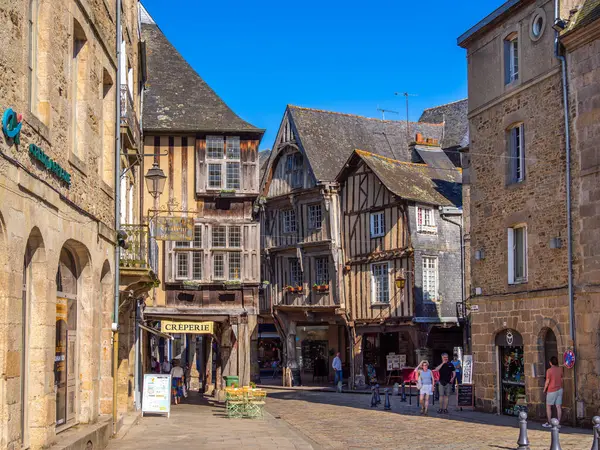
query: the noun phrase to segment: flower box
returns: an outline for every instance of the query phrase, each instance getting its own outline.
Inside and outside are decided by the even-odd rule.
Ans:
[[[320,285],[315,284],[313,287],[313,290],[320,293],[327,293],[329,290],[329,286],[328,284],[324,284]]]

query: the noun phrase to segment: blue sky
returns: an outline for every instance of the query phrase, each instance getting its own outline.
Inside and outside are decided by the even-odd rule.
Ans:
[[[291,104],[381,118],[378,107],[398,111],[400,115],[386,114],[386,119],[403,119],[406,115],[404,97],[393,96],[395,92],[407,92],[417,95],[410,98],[410,120],[417,120],[423,109],[467,97],[466,52],[456,45],[456,38],[504,2],[504,0],[432,0],[420,2],[373,0],[362,2],[354,0],[306,0],[299,2],[232,0],[144,0],[143,4],[168,38],[201,76],[239,116],[258,127],[267,129],[260,149],[271,148],[286,105]]]

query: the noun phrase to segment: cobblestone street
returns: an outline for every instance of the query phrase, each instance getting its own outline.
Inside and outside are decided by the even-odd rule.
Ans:
[[[467,411],[458,411],[453,406],[448,416],[438,416],[435,407],[430,407],[430,416],[422,417],[417,414],[416,404],[401,403],[399,397],[392,397],[392,412],[385,411],[382,404],[375,409],[370,408],[368,395],[346,394],[301,390],[296,391],[271,389],[267,401],[267,413],[263,420],[227,419],[223,406],[193,396],[184,404],[172,408],[171,417],[144,417],[125,434],[112,441],[107,450],[161,450],[173,447],[207,449],[269,449],[290,450],[329,449],[398,449],[415,450],[450,449],[473,450],[496,449],[515,449],[518,436],[517,419]],[[588,450],[592,444],[592,431],[562,427],[560,437],[563,450]],[[550,446],[550,432],[537,423],[529,423],[529,434],[532,450],[547,450]]]
[[[429,417],[419,416],[414,397],[412,406],[400,402],[400,397],[391,397],[392,412],[384,411],[383,404],[376,409],[370,407],[370,395],[342,394],[320,392],[271,390],[268,399],[267,408],[272,415],[281,419],[325,449],[408,449],[412,450],[451,449],[472,450],[495,449],[515,449],[518,436],[517,419],[467,411],[457,411],[455,407],[450,408],[450,414],[441,417],[436,413],[437,407],[430,406]],[[574,429],[564,426],[559,437],[563,450],[588,450],[592,444],[592,430]],[[532,450],[547,450],[550,446],[550,432],[537,423],[529,423],[529,436]]]

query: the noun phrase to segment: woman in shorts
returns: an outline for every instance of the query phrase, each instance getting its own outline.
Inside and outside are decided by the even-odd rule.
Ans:
[[[433,382],[434,384],[433,372],[429,368],[429,364],[427,360],[423,360],[415,369],[415,372],[417,372],[417,387],[419,391],[421,407],[420,414],[423,415],[427,415],[428,412],[429,396],[433,394]]]

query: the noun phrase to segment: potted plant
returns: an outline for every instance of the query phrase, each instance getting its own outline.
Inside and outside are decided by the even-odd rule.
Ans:
[[[321,293],[326,292],[329,290],[329,285],[327,284],[316,284],[316,282],[313,286],[313,290],[314,290]]]

